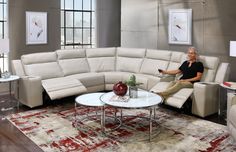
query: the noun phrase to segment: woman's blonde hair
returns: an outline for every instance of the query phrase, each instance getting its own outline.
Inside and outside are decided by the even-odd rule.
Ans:
[[[197,49],[193,46],[192,46],[188,48],[187,53],[189,50],[193,50],[196,56],[196,61],[200,60],[199,59],[199,55]]]

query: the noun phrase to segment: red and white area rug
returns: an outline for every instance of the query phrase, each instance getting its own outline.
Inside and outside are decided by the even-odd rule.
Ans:
[[[170,152],[174,151],[189,152],[198,151],[202,152],[225,151],[236,151],[236,144],[230,136],[225,126],[181,114],[168,110],[159,107],[156,114],[156,121],[159,124],[153,123],[154,129],[151,143],[147,140],[149,136],[149,122],[145,119],[140,117],[149,116],[149,110],[133,110],[123,111],[123,115],[134,115],[134,117],[124,117],[123,120],[124,125],[118,129],[110,132],[105,135],[101,132],[100,124],[100,120],[92,117],[97,109],[90,109],[83,107],[78,107],[77,123],[75,123],[74,108],[68,110],[64,110],[59,106],[55,107],[29,111],[11,115],[7,118],[13,124],[35,143],[44,151],[49,152],[56,152],[99,151],[105,152],[108,151],[151,151],[156,152],[161,151]],[[106,127],[114,128],[117,124],[111,118],[106,120]],[[114,109],[106,109],[106,115],[113,115]],[[89,115],[89,119],[85,119]]]

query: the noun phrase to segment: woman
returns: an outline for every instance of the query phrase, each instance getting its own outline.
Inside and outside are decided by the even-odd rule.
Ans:
[[[171,95],[179,91],[180,89],[185,88],[193,88],[193,83],[198,82],[199,82],[202,76],[204,69],[203,65],[201,62],[197,61],[197,57],[198,55],[196,50],[194,47],[190,47],[189,49],[188,47],[187,57],[188,55],[188,60],[184,62],[183,63],[177,70],[163,71],[165,70],[160,70],[159,69],[160,73],[174,75],[181,73],[182,74],[182,78],[181,76],[180,80],[170,82],[170,83],[166,90],[162,92],[158,92],[157,94],[161,95],[164,99],[168,98]]]

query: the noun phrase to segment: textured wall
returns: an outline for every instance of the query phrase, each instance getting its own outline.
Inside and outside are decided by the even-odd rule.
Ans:
[[[10,49],[9,58],[9,62],[13,59],[19,59],[21,55],[26,54],[32,53],[43,52],[53,51],[60,48],[60,0],[8,0],[9,9],[8,10],[8,18],[9,22],[8,23],[9,29]],[[48,24],[47,29],[48,35],[47,40],[48,38],[48,42],[47,44],[37,45],[26,45],[26,17],[25,12],[27,11],[36,11],[47,12]],[[8,84],[6,83],[4,84],[0,84],[0,93],[2,93],[8,91]],[[8,64],[11,65],[11,63]]]
[[[8,0],[9,7],[8,11],[9,15],[9,33],[10,45],[9,62],[13,59],[19,59],[21,55],[26,54],[40,52],[47,52],[54,51],[60,48],[60,0]],[[97,31],[97,47],[103,47],[120,46],[120,20],[121,0],[96,0],[96,4],[97,26],[96,33]],[[40,45],[26,45],[26,23],[25,12],[27,11],[37,11],[48,12],[48,43]],[[3,87],[1,83],[0,92],[8,91],[7,84]]]
[[[97,0],[96,15],[96,23],[97,29],[96,27],[97,39],[97,47],[109,47],[120,46],[120,17],[121,5],[121,1],[119,0]]]
[[[18,59],[21,55],[31,53],[40,52],[44,52],[53,51],[60,48],[60,0],[9,0],[9,35],[11,46],[10,59]],[[97,34],[97,47],[101,47],[120,46],[120,20],[121,0],[97,0],[96,3],[97,26],[96,30]],[[44,45],[26,45],[26,37],[25,30],[26,32],[25,15],[25,11],[39,11],[48,12],[48,43]]]
[[[157,39],[158,35],[157,26],[158,14],[157,7],[158,9],[158,4],[156,0],[122,0],[121,3],[121,46],[130,47],[151,48],[157,48]]]
[[[122,0],[121,5],[121,46],[126,47],[135,47],[159,49],[175,50],[184,52],[189,47],[185,45],[172,45],[168,44],[168,10],[171,9],[192,8],[193,12],[192,45],[198,48],[199,52],[204,55],[219,56],[223,62],[231,62],[231,69],[230,80],[236,81],[236,69],[232,66],[236,64],[236,58],[229,57],[229,40],[236,40],[236,9],[234,8],[236,5],[236,0],[202,0]]]
[[[13,59],[19,59],[21,55],[30,53],[43,52],[53,51],[60,48],[60,0],[9,0],[9,30],[10,48],[10,52],[9,56],[10,60]],[[26,19],[25,15],[26,11],[32,11],[47,12],[47,19],[48,26],[47,30],[48,34],[47,40],[48,38],[48,42],[47,44],[35,45],[26,45]]]

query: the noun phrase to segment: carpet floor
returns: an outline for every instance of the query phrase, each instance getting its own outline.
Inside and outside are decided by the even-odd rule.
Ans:
[[[149,142],[149,122],[146,118],[150,115],[148,110],[136,110],[132,109],[123,111],[122,126],[115,130],[111,130],[120,124],[114,120],[113,117],[115,109],[111,108],[106,108],[106,124],[107,132],[104,134],[101,130],[99,114],[101,109],[81,107],[77,107],[77,114],[75,118],[75,108],[66,109],[61,106],[52,107],[28,111],[10,115],[6,118],[45,152],[72,152],[81,151],[88,152],[99,151],[103,152],[110,151],[141,151],[145,152],[149,151],[158,152],[193,152],[198,151],[203,152],[228,151],[236,151],[236,144],[230,136],[226,126],[182,114],[163,108],[157,108],[156,113],[156,117],[153,123],[153,132],[151,142]]]

